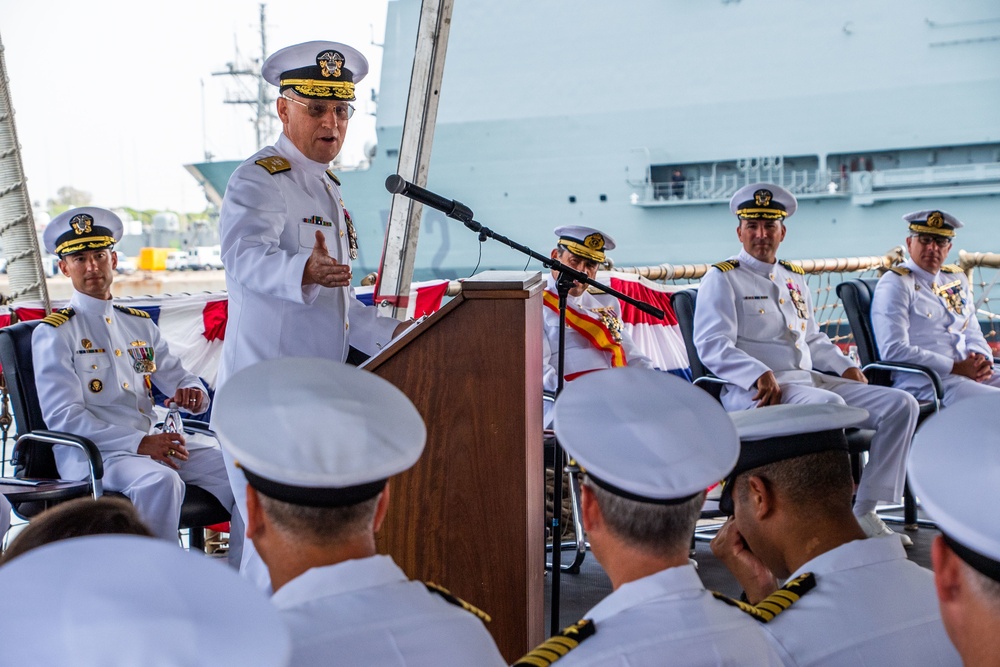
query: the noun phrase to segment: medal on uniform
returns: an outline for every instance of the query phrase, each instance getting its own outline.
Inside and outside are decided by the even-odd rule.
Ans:
[[[348,211],[344,206],[343,200],[341,197],[340,202],[344,215],[345,222],[347,227],[347,231],[349,247],[349,255],[350,259],[355,260],[358,258],[358,245],[356,232],[350,215]]]
[[[149,374],[156,371],[154,349],[150,346],[134,346],[128,348],[129,355],[132,360],[133,369],[136,373]],[[136,341],[140,343],[145,341]]]
[[[599,317],[611,336],[614,342],[620,344],[622,341],[622,322],[616,315],[614,309],[609,307],[591,309],[592,312]]]
[[[791,280],[791,279],[787,279],[786,285],[789,291],[790,298],[796,310],[797,316],[802,319],[808,319],[808,315],[805,301],[801,292],[797,285]]]
[[[953,312],[960,315],[963,313],[966,303],[961,285],[961,281],[957,280],[935,289],[935,293],[944,300],[947,308]]]

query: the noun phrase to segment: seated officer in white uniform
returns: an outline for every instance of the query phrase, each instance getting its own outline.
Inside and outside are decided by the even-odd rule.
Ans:
[[[891,268],[879,282],[872,299],[871,320],[881,357],[885,360],[919,364],[935,370],[941,378],[944,391],[942,403],[945,407],[965,397],[995,393],[1000,389],[1000,375],[994,373],[992,352],[982,332],[976,313],[976,307],[966,274],[958,266],[942,264],[951,248],[955,232],[964,225],[952,215],[938,210],[925,210],[904,215],[910,234],[905,241],[910,258],[899,266]],[[893,385],[914,394],[919,400],[933,400],[934,393],[931,381],[923,375],[911,373],[893,373]]]
[[[705,489],[726,475],[734,464],[739,450],[736,432],[721,406],[705,392],[674,376],[646,369],[626,368],[594,372],[566,387],[555,407],[555,429],[560,442],[586,471],[582,489],[583,522],[592,551],[610,579],[614,590],[579,621],[526,655],[516,665],[544,666],[558,659],[558,665],[628,665],[635,667],[671,664],[691,666],[781,665],[753,617],[718,599],[704,587],[688,557],[691,538],[705,498]]]
[[[739,460],[724,486],[719,508],[733,516],[712,542],[712,551],[732,572],[745,590],[749,611],[757,614],[786,665],[812,666],[961,665],[960,659],[947,639],[935,598],[932,572],[908,560],[899,540],[867,538],[850,511],[853,483],[844,428],[864,421],[865,410],[836,404],[782,405],[730,414],[742,439]],[[777,579],[786,580],[780,590]]]
[[[919,410],[918,402],[906,392],[885,387],[869,386],[861,370],[818,328],[803,270],[796,265],[775,258],[786,231],[784,220],[796,212],[797,202],[791,193],[775,184],[759,183],[740,188],[731,199],[730,209],[738,217],[737,235],[744,247],[737,256],[712,267],[701,281],[694,320],[694,341],[703,364],[712,372],[730,383],[723,389],[722,400],[727,410],[733,411],[781,403],[837,403],[863,407],[870,416],[859,426],[877,431],[871,442],[870,459],[861,480],[853,510],[868,536],[896,536],[874,512],[878,501],[898,502],[903,492],[906,459]],[[898,536],[907,547],[913,542],[903,534]]]
[[[1000,474],[1000,394],[970,398],[928,419],[916,436],[908,467],[911,484],[928,514],[938,525],[942,535],[935,538],[931,552],[938,598],[945,628],[967,667],[995,665],[1000,654],[1000,515],[996,512],[994,496]]]
[[[120,219],[110,211],[92,206],[69,210],[53,219],[44,230],[45,249],[59,257],[60,271],[72,280],[74,290],[67,308],[51,313],[34,331],[32,341],[35,382],[46,427],[88,437],[101,449],[104,465],[103,490],[119,492],[128,497],[156,536],[176,542],[186,482],[205,488],[229,510],[235,505],[221,451],[216,443],[172,433],[151,432],[157,420],[152,397],[152,383],[181,409],[199,415],[210,405],[207,391],[197,376],[184,369],[146,312],[113,304],[111,290],[117,259],[114,246],[124,231]],[[90,470],[85,454],[74,447],[53,447],[60,476],[67,479],[87,479]],[[241,536],[232,535],[238,544]]]
[[[0,545],[10,527],[11,521],[11,512],[12,508],[5,496],[0,495]]]
[[[564,367],[564,380],[568,382],[592,371],[627,365],[653,369],[653,362],[641,353],[622,324],[620,305],[617,298],[608,294],[591,294],[586,284],[574,281],[567,296]],[[616,247],[612,238],[594,228],[579,226],[562,226],[553,230],[558,241],[550,256],[569,267],[594,278],[600,264],[605,263],[606,253]],[[559,274],[553,270],[548,277],[543,303],[543,388],[549,392],[556,392],[558,380],[559,308],[557,285]],[[551,403],[546,402],[544,422],[547,426],[551,420]]]
[[[376,554],[375,537],[389,508],[389,477],[408,469],[419,459],[427,435],[420,415],[402,392],[376,375],[337,362],[312,358],[288,358],[263,362],[238,372],[217,394],[214,413],[220,440],[247,476],[248,533],[269,570],[274,604],[292,632],[293,664],[299,667],[330,664],[388,666],[456,665],[504,665],[504,661],[483,623],[488,617],[439,588],[410,580],[389,556]]]
[[[290,664],[290,636],[266,598],[232,570],[208,558],[179,549],[160,540],[132,535],[99,535],[66,539],[32,549],[0,567],[0,588],[4,593],[5,604],[2,661],[4,665],[99,667],[252,665],[256,667],[283,667]]]

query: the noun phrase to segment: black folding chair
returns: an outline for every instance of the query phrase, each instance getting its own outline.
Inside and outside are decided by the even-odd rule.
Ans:
[[[0,357],[17,428],[17,436],[12,456],[16,479],[47,480],[38,486],[2,486],[18,517],[29,519],[51,506],[71,499],[90,495],[96,498],[102,495],[103,462],[99,449],[91,440],[80,435],[46,429],[35,385],[31,343],[32,332],[40,320],[19,323],[0,329]],[[189,529],[189,543],[192,549],[204,550],[204,526],[230,521],[230,514],[212,494],[199,487],[187,484],[179,528]],[[60,480],[52,450],[53,446],[74,446],[85,452],[90,464],[90,477],[84,481]],[[184,424],[189,432],[210,432],[206,423],[194,422]]]
[[[920,402],[918,425],[925,419],[940,410],[940,401],[944,394],[940,376],[933,369],[917,364],[881,360],[871,321],[871,302],[878,279],[873,278],[865,279],[857,278],[838,284],[836,291],[846,313],[862,367],[871,383],[882,386],[891,386],[891,372],[919,374],[929,378],[934,390],[934,400]],[[904,488],[903,507],[904,515],[902,519],[892,516],[882,516],[883,520],[903,524],[907,530],[916,530],[918,525],[935,526],[931,521],[918,519],[917,512],[919,507],[907,483]],[[880,514],[900,509],[900,507],[880,508]]]

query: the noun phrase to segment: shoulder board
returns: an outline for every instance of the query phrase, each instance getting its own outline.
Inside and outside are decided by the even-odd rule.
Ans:
[[[891,272],[901,276],[906,276],[910,275],[911,271],[909,268],[900,266],[894,266],[888,268],[887,272]]]
[[[945,273],[963,273],[962,269],[958,265],[951,264],[947,265],[943,265],[940,270]]]
[[[787,609],[802,596],[815,587],[815,576],[811,573],[805,573],[785,585],[760,602],[754,605],[730,598],[719,593],[713,592],[714,597],[743,611],[763,623],[767,623],[774,619],[780,613]]]
[[[740,264],[738,259],[732,259],[711,265],[723,272],[729,271],[733,269],[738,268]]]
[[[779,260],[779,264],[780,264],[790,271],[794,273],[800,274],[804,275],[805,273],[801,266],[792,263],[784,260]]]
[[[596,628],[592,620],[584,619],[562,630],[559,634],[555,635],[515,662],[511,667],[544,667],[555,662],[579,645],[583,641],[596,633]]]
[[[57,327],[68,321],[75,313],[72,308],[65,308],[53,312],[41,320],[42,323]]]
[[[141,310],[129,307],[117,305],[112,306],[114,309],[127,314],[148,319],[150,316],[148,312]]]
[[[480,618],[484,623],[488,623],[492,620],[490,615],[458,597],[453,595],[445,588],[431,582],[424,582],[425,587],[431,592],[439,595],[450,603],[460,607]]]
[[[327,174],[330,179],[331,179],[340,187],[341,183],[339,179],[331,170],[327,170],[325,173]]]
[[[255,161],[255,163],[268,171],[271,175],[291,170],[291,166],[288,160],[280,156],[269,156]]]

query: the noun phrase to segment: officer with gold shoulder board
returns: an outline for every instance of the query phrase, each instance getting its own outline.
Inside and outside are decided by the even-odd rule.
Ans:
[[[426,438],[425,424],[409,399],[392,384],[371,373],[327,359],[289,358],[262,362],[237,373],[217,394],[215,418],[221,443],[237,461],[249,482],[247,532],[268,568],[274,603],[292,634],[293,664],[299,667],[337,664],[382,666],[501,665],[505,663],[483,622],[488,616],[438,586],[409,580],[390,556],[376,554],[375,536],[388,512],[391,477],[412,467],[422,454]]]
[[[899,540],[866,537],[852,513],[851,498],[854,487],[844,429],[861,423],[868,417],[864,409],[835,404],[778,405],[730,414],[742,441],[739,459],[724,485],[719,508],[732,516],[712,542],[713,553],[728,567],[745,590],[747,598],[785,664],[830,667],[849,665],[886,665],[959,666],[960,660],[947,639],[934,596],[931,572],[908,560]]]
[[[582,487],[582,518],[593,553],[611,580],[613,591],[576,623],[523,657],[516,665],[537,667],[558,660],[560,667],[615,664],[635,667],[674,664],[693,667],[731,665],[781,665],[762,633],[758,620],[707,592],[688,557],[691,538],[705,498],[705,490],[729,473],[738,455],[738,437],[723,408],[705,392],[670,374],[639,368],[615,368],[591,373],[567,385],[555,406],[555,431],[562,446],[586,471]]]
[[[183,368],[146,312],[113,304],[111,290],[117,258],[113,245],[122,237],[122,221],[111,211],[95,207],[80,207],[56,216],[44,230],[45,249],[59,257],[59,268],[73,283],[73,292],[68,307],[51,313],[32,333],[32,351],[36,386],[43,418],[49,428],[78,434],[92,439],[102,453],[104,464],[103,489],[126,494],[156,536],[176,542],[185,484],[192,483],[212,493],[230,511],[235,506],[222,455],[215,440],[176,433],[151,432],[157,420],[152,397],[153,383],[184,411],[199,415],[207,410],[210,400],[206,389],[197,376]],[[72,447],[54,447],[53,451],[60,475],[67,479],[87,479],[90,466],[84,453]],[[236,552],[242,540],[239,534],[231,536]]]
[[[564,366],[564,379],[568,382],[592,371],[627,365],[654,369],[654,363],[640,351],[623,325],[619,301],[612,294],[590,294],[586,284],[574,282],[567,296]],[[593,279],[600,265],[605,262],[607,252],[615,248],[615,241],[608,235],[594,228],[583,226],[559,226],[554,231],[558,244],[551,252],[551,257]],[[558,384],[559,310],[557,286],[558,272],[552,271],[547,280],[543,301],[543,386],[546,391],[555,392]],[[547,426],[551,421],[551,403],[546,401],[544,422]]]
[[[967,667],[995,665],[1000,654],[1000,515],[994,510],[993,497],[1000,474],[1000,393],[969,398],[928,419],[916,436],[908,466],[909,478],[927,513],[937,524],[942,533],[934,541],[931,552],[938,599],[945,628]]]
[[[870,416],[860,426],[876,430],[871,443],[870,458],[859,486],[854,511],[867,535],[899,538],[907,547],[913,543],[907,535],[894,533],[874,512],[878,501],[899,502],[903,492],[906,459],[920,406],[906,391],[868,385],[864,374],[819,328],[814,315],[810,292],[802,267],[775,257],[786,234],[785,221],[797,211],[797,201],[792,193],[772,183],[754,183],[738,190],[731,199],[730,210],[738,217],[737,236],[744,247],[738,255],[710,268],[700,284],[694,321],[694,341],[703,365],[727,382],[721,397],[726,410],[735,411],[781,403],[832,403],[863,407]]]
[[[351,345],[367,354],[374,354],[405,326],[356,300],[351,281],[351,262],[359,256],[355,224],[346,208],[338,178],[329,167],[342,148],[354,110],[355,86],[368,73],[368,61],[355,48],[336,42],[312,41],[283,48],[267,58],[262,67],[262,77],[280,90],[275,105],[284,130],[274,145],[266,147],[240,165],[229,180],[220,214],[221,248],[229,298],[229,314],[217,385],[221,388],[235,372],[262,360],[287,357],[317,357],[344,363]],[[263,586],[267,575],[248,540],[241,571]],[[241,516],[245,518],[245,480],[227,459]]]
[[[1000,388],[1000,375],[994,372],[993,354],[978,321],[975,303],[967,276],[958,266],[944,264],[957,230],[964,224],[948,212],[937,210],[922,210],[903,216],[910,233],[906,240],[909,259],[899,266],[891,268],[879,281],[872,299],[871,320],[881,356],[884,360],[912,363],[929,367],[939,374],[944,392],[941,405],[947,406],[966,397],[996,393]],[[893,386],[908,391],[923,401],[933,400],[934,396],[931,380],[917,373],[893,373]]]

